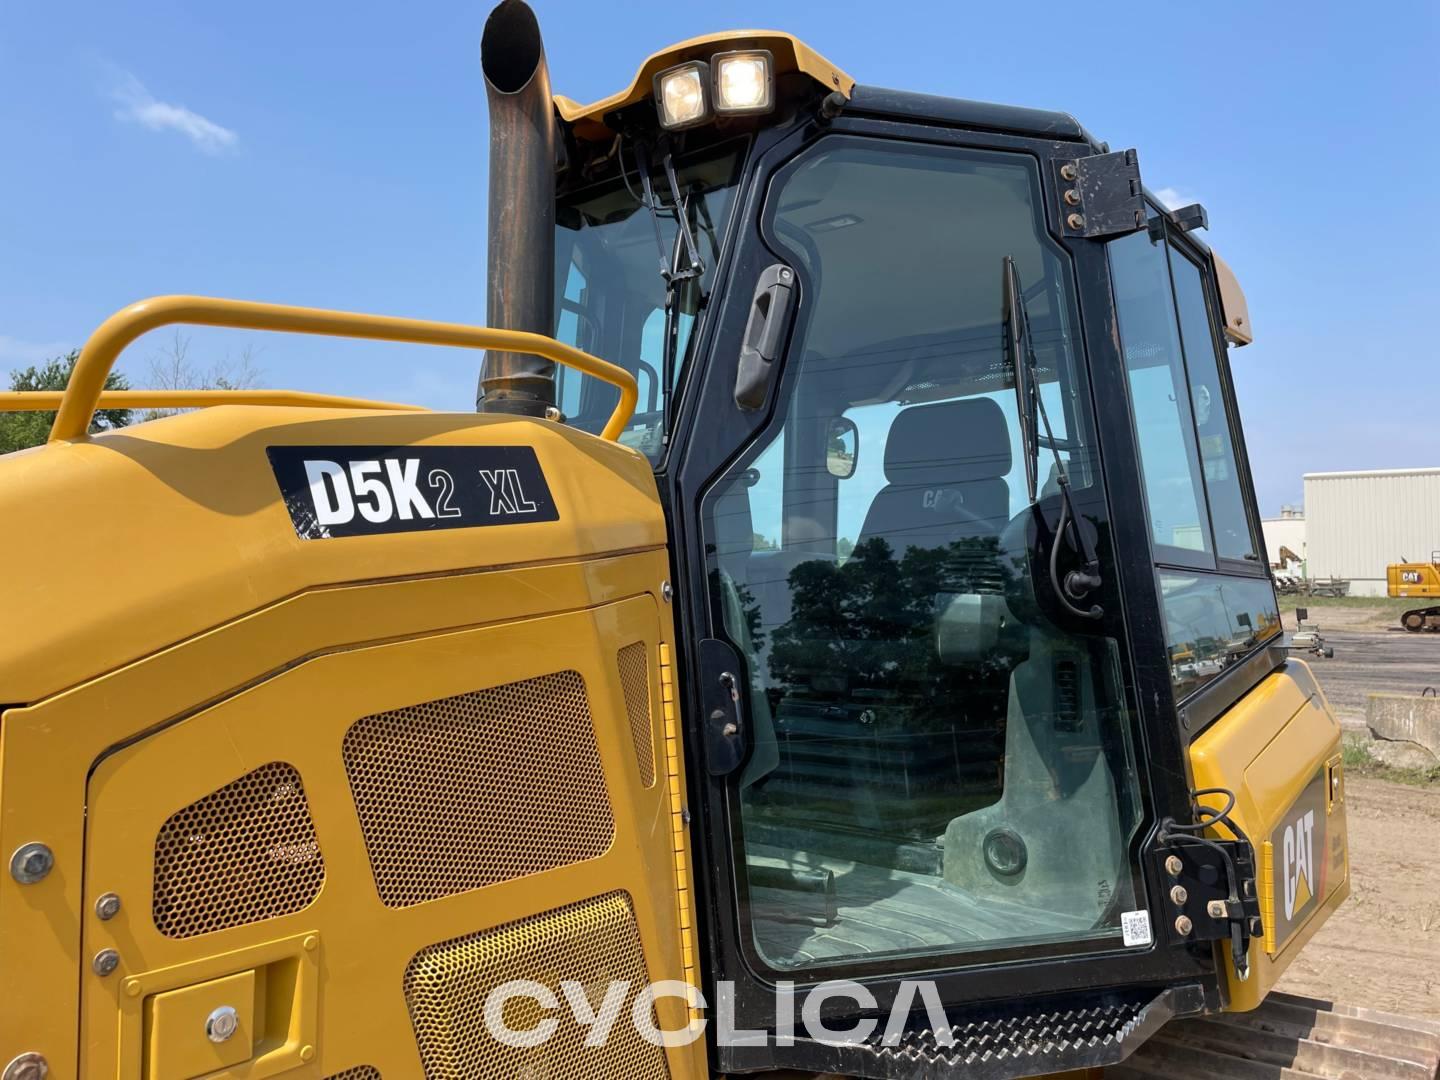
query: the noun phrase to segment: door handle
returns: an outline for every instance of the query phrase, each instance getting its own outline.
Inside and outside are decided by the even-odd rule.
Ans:
[[[699,672],[707,771],[713,776],[725,776],[739,768],[747,756],[749,739],[742,693],[743,689],[741,657],[729,643],[716,639],[703,639],[699,644]]]
[[[777,262],[762,272],[756,287],[739,355],[733,400],[743,409],[752,410],[762,407],[774,378],[775,360],[778,355],[793,296],[794,272],[786,265]]]

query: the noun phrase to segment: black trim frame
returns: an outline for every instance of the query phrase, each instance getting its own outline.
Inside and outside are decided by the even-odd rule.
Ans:
[[[782,253],[770,249],[759,229],[769,180],[783,163],[829,131],[943,145],[1018,152],[1035,157],[1049,210],[1059,204],[1048,159],[1075,156],[1075,142],[951,128],[920,119],[910,122],[843,115],[828,125],[803,119],[759,134],[732,215],[731,243],[714,282],[715,308],[691,357],[692,379],[676,420],[673,451],[658,479],[672,527],[682,697],[690,747],[700,746],[698,687],[688,673],[696,671],[698,641],[711,635],[711,605],[699,516],[700,500],[710,483],[768,426],[775,422],[776,389],[762,409],[743,413],[732,402],[734,368],[755,278]],[[1127,704],[1135,717],[1146,817],[1136,844],[1146,847],[1159,818],[1190,816],[1188,737],[1177,722],[1146,517],[1143,491],[1103,241],[1066,240],[1055,233],[1052,212],[1045,223],[1052,240],[1070,256],[1098,432],[1096,436],[1117,559],[1114,625],[1125,658]],[[1203,983],[1211,1009],[1220,1001],[1213,954],[1209,947],[1155,947],[1145,950],[1118,950],[1057,958],[995,951],[964,967],[935,970],[915,956],[853,978],[867,986],[886,1009],[902,975],[933,977],[946,1004],[1029,999],[1065,989],[1150,986],[1158,992],[1171,985]],[[688,763],[693,835],[707,993],[722,979],[735,981],[735,1024],[745,1029],[773,1024],[775,985],[755,971],[744,953],[749,931],[738,910],[736,873],[744,858],[728,825],[734,781],[712,782],[692,754]],[[1155,878],[1148,860],[1141,860],[1144,886],[1157,916],[1164,883]],[[718,1051],[719,1067],[729,1067],[724,1051]],[[817,980],[808,970],[797,986]]]

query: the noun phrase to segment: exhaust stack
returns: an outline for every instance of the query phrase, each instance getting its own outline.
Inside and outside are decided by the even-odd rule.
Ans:
[[[538,20],[524,0],[503,0],[489,15],[482,35],[481,54],[490,118],[487,321],[492,327],[553,334],[556,130],[549,78]],[[555,402],[554,363],[531,355],[490,350],[486,355],[477,391],[477,411],[542,416]]]

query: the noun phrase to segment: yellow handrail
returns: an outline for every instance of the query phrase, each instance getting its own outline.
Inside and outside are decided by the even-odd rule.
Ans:
[[[421,406],[328,394],[276,389],[233,389],[229,390],[103,390],[95,405],[95,410],[164,409],[204,408],[225,405],[237,405],[295,407],[318,407],[396,411],[430,411]],[[56,411],[62,403],[66,391],[0,391],[0,412]]]
[[[104,382],[122,350],[145,332],[167,325],[186,324],[323,335],[410,343],[499,350],[536,355],[574,368],[618,387],[621,397],[600,435],[614,442],[631,417],[639,398],[635,377],[622,368],[541,334],[476,326],[216,298],[178,295],[150,298],[121,309],[99,326],[84,345],[61,402],[48,440],[54,442],[84,437],[102,394]]]

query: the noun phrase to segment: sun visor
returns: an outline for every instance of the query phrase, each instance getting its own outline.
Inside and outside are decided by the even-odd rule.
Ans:
[[[1227,341],[1237,347],[1252,343],[1254,339],[1245,295],[1235,275],[1221,257],[1212,250],[1216,281],[1224,319],[1224,333]]]

